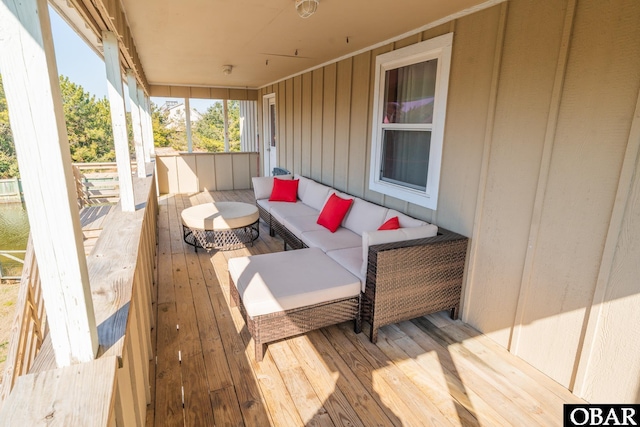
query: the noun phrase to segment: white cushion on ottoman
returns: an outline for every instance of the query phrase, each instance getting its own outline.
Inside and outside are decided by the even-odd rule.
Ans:
[[[342,267],[319,249],[314,248],[229,259],[228,266],[230,275],[237,289],[248,316],[252,318],[262,315],[284,311],[359,295],[361,288],[360,280]]]

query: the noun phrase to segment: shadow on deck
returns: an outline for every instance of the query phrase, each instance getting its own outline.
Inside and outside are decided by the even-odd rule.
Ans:
[[[254,203],[252,191],[230,191],[183,195],[169,195],[160,197],[156,326],[152,333],[157,362],[151,365],[152,401],[147,412],[147,426],[214,425],[257,426],[278,425],[282,426],[467,425],[562,425],[562,404],[581,401],[565,389],[464,323],[451,320],[444,312],[381,328],[377,345],[370,343],[365,332],[356,335],[350,322],[314,331],[308,334],[269,345],[263,362],[255,363],[253,343],[238,309],[229,307],[227,260],[232,257],[281,251],[284,243],[277,237],[271,238],[265,225],[261,223],[260,237],[251,248],[226,252],[196,252],[182,241],[181,209],[200,203],[233,200]]]

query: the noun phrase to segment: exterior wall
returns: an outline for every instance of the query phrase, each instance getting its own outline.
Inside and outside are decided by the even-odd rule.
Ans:
[[[175,193],[193,193],[203,191],[238,190],[252,188],[251,177],[259,175],[259,153],[246,153],[184,153],[168,155],[157,155],[156,160],[158,186],[160,194]]]
[[[636,110],[640,85],[640,3],[633,0],[606,2],[512,0],[375,49],[260,89],[259,97],[276,92],[278,153],[279,165],[347,192],[408,213],[471,237],[462,314],[463,319],[589,402],[638,402],[640,398],[640,314],[634,309],[640,302],[639,237],[639,193],[638,148],[640,137],[640,110]],[[374,67],[376,55],[454,31],[453,51],[438,210],[432,211],[368,190]]]

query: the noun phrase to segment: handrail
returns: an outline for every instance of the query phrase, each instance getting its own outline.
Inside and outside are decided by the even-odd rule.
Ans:
[[[119,183],[116,162],[102,162],[100,163],[73,163],[72,166],[79,208],[93,205],[116,204],[119,198]],[[136,169],[135,163],[132,163],[132,170]]]
[[[16,313],[12,324],[10,341],[2,384],[0,384],[0,405],[9,394],[15,384],[16,378],[28,372],[31,367],[48,331],[46,316],[42,294],[39,272],[31,237],[29,237],[27,246],[16,308]]]
[[[26,254],[26,250],[0,250],[0,257],[4,257],[24,265],[25,261],[24,259],[21,259],[11,254],[14,254]],[[0,262],[0,280],[17,280],[21,278],[21,276],[4,276],[2,266]]]
[[[99,409],[101,413],[91,418],[91,424],[101,427],[109,425],[144,425],[147,405],[150,401],[149,362],[153,358],[150,332],[154,325],[152,309],[157,237],[157,204],[155,180],[151,163],[146,178],[134,178],[134,187],[139,208],[134,212],[123,212],[116,208],[109,217],[87,263],[99,340],[99,350],[95,360],[65,368],[56,368],[52,341],[47,333],[47,325],[40,292],[34,293],[22,282],[19,297],[19,309],[12,330],[11,351],[0,394],[0,426],[29,425],[27,420],[44,419],[51,415],[51,409],[55,404],[57,420],[74,419],[78,407]],[[23,278],[39,282],[31,243],[29,243]],[[41,315],[40,328],[23,326],[32,317],[32,312]],[[26,344],[15,336],[35,340],[37,346]],[[25,372],[30,375],[17,376]]]

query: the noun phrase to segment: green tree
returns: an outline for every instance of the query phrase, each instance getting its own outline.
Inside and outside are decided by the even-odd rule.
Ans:
[[[0,179],[4,179],[19,176],[17,159],[10,126],[6,99],[2,83],[2,78],[0,75]]]
[[[219,152],[224,151],[224,111],[222,102],[217,102],[208,108],[194,127],[194,146],[202,150],[212,152]],[[229,140],[230,146],[230,151],[240,151],[240,132],[239,101],[228,101]]]
[[[167,112],[161,109],[154,103],[152,103],[152,125],[154,140],[154,145],[158,147],[168,147],[173,145],[177,138],[176,134],[177,130],[171,127],[169,118]]]
[[[114,161],[115,157],[109,103],[106,98],[99,99],[84,90],[81,86],[74,83],[64,76],[60,76],[60,86],[69,143],[72,160],[78,162]],[[16,154],[8,117],[7,103],[0,75],[0,178],[19,177]]]
[[[60,76],[60,86],[72,160],[78,162],[106,162],[115,160],[115,156],[109,102],[106,98],[99,99],[87,92],[79,85],[72,82],[65,76]]]

